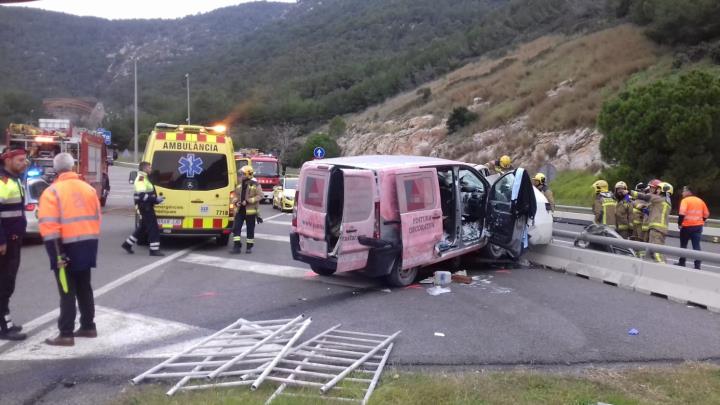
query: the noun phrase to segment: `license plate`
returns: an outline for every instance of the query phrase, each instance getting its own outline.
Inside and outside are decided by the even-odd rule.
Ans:
[[[176,218],[158,218],[158,224],[162,226],[162,225],[179,226],[182,224],[182,219]]]

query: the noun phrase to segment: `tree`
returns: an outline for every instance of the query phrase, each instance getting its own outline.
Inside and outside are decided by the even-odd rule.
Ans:
[[[473,112],[469,110],[465,107],[455,107],[447,121],[446,125],[449,133],[454,133],[459,129],[467,125],[478,118],[478,114]]]
[[[0,96],[0,131],[4,132],[8,127],[10,123],[30,124],[37,125],[37,120],[42,112],[42,101],[26,93],[16,92],[10,92]]]
[[[343,118],[339,116],[335,116],[329,123],[328,135],[332,138],[336,139],[342,137],[345,133],[347,129],[347,125]]]
[[[601,142],[601,153],[605,160],[618,166],[617,172],[635,176],[624,180],[633,182],[656,177],[669,181],[677,187],[688,183],[702,192],[711,192],[715,195],[720,194],[720,170],[717,163],[720,159],[720,78],[701,71],[694,71],[675,79],[661,80],[650,85],[633,89],[605,103],[599,117],[599,127],[605,135]]]
[[[278,151],[278,157],[283,167],[287,166],[289,161],[288,150],[294,142],[299,132],[299,128],[288,123],[285,124],[273,126],[273,136],[272,143]]]

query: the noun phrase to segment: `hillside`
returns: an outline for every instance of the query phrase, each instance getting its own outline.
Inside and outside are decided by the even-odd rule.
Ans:
[[[265,125],[288,122],[309,126],[340,114],[356,112],[464,65],[469,60],[550,33],[569,33],[595,29],[606,21],[603,4],[589,0],[304,0],[295,4],[266,2],[248,3],[174,21],[149,20],[111,21],[34,10],[0,7],[0,56],[5,62],[0,69],[0,92],[22,92],[37,98],[51,97],[92,96],[104,102],[111,116],[106,124],[126,140],[131,129],[129,108],[132,102],[131,58],[139,59],[141,106],[141,127],[145,132],[153,121],[182,121],[185,117],[183,75],[190,72],[195,122],[206,123],[221,119],[233,124]]]
[[[559,35],[545,36],[522,45],[498,58],[486,58],[467,65],[423,86],[390,99],[361,113],[347,117],[348,129],[346,135],[338,141],[348,155],[371,153],[399,153],[440,156],[473,162],[485,163],[507,153],[525,167],[553,172],[571,169],[600,169],[603,165],[599,146],[602,135],[596,129],[596,119],[604,101],[619,93],[622,89],[686,70],[712,66],[713,62],[706,58],[673,69],[678,58],[671,48],[659,45],[648,38],[640,27],[628,24],[585,35]],[[461,105],[478,114],[478,119],[455,133],[448,134],[446,121],[452,109]]]

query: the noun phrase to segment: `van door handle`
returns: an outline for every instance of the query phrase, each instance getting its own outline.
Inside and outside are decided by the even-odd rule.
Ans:
[[[202,200],[197,199],[199,200],[192,200],[191,203],[204,203],[204,201]]]
[[[353,228],[346,230],[346,233],[355,233],[359,230],[355,229],[351,229]]]
[[[432,218],[433,219],[439,219],[443,216],[440,214],[435,214],[437,215],[433,215]]]

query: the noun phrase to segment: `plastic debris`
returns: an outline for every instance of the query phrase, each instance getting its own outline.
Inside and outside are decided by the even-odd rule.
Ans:
[[[632,336],[636,336],[639,335],[639,331],[637,329],[633,328],[628,331],[628,335]]]
[[[420,281],[418,282],[421,284],[433,284],[434,282],[434,277],[429,277]]]
[[[455,275],[468,276],[467,271],[465,270],[460,270],[454,273]]]
[[[462,230],[462,238],[464,242],[473,241],[481,238],[481,230],[480,226],[478,222],[468,223],[463,225]]]
[[[444,293],[448,293],[452,290],[449,288],[437,286],[434,286],[426,290],[431,296],[436,296]]]
[[[473,279],[471,277],[464,275],[457,274],[453,274],[451,278],[453,282],[465,284],[471,284],[473,283]]]
[[[390,293],[393,292],[389,289],[383,289],[379,291],[386,293]]]
[[[434,285],[439,286],[444,286],[449,284],[452,282],[451,273],[448,271],[436,271],[434,274]]]
[[[439,337],[445,337],[445,334],[441,332],[436,332],[435,331],[434,336]]]

